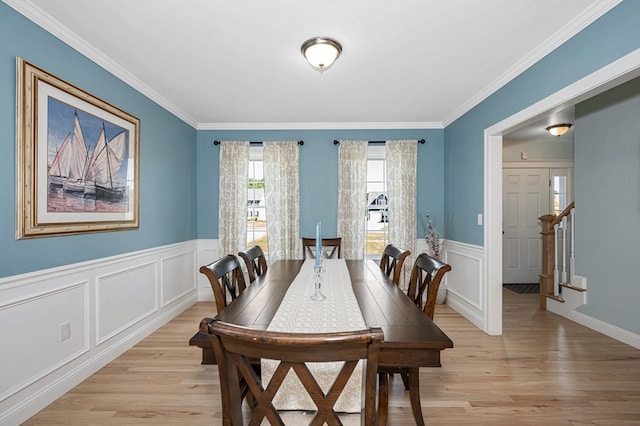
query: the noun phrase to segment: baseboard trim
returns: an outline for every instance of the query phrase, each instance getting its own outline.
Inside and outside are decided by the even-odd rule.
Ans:
[[[640,335],[634,333],[585,314],[574,310],[566,314],[565,317],[575,322],[593,330],[601,333],[607,336],[636,348],[640,350]]]
[[[475,309],[470,305],[463,299],[453,292],[449,291],[448,290],[446,299],[445,304],[461,315],[481,330],[484,331],[484,320],[482,314],[482,312]]]

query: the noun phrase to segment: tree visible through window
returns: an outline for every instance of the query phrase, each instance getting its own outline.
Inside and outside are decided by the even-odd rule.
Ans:
[[[266,215],[264,191],[263,160],[263,151],[262,146],[251,146],[250,151],[248,185],[247,208],[247,249],[258,244],[267,255],[268,252],[266,225]]]
[[[364,250],[365,258],[379,259],[385,247],[388,243],[388,206],[386,176],[385,145],[370,145],[368,149],[367,176],[367,213],[365,229],[365,246]]]

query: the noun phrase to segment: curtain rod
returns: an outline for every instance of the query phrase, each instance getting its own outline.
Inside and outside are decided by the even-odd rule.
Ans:
[[[264,143],[261,141],[252,141],[251,140],[250,145],[261,145]],[[220,144],[220,141],[216,140],[214,140],[213,144],[217,146],[218,145]],[[298,141],[298,145],[302,146],[303,144],[304,146],[304,141],[302,140],[300,141]]]
[[[384,144],[387,142],[385,141],[368,141],[369,144]],[[425,139],[422,139],[418,140],[418,143],[423,144],[425,143]],[[333,143],[334,145],[338,145],[339,143],[339,141],[338,140],[334,140]]]

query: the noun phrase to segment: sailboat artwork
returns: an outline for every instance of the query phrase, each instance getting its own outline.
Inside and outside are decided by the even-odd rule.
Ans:
[[[112,103],[105,101],[17,56],[17,77],[16,176],[16,239],[22,239],[139,229],[140,173],[140,120]]]
[[[104,128],[93,152],[92,158],[87,171],[87,186],[91,185],[89,193],[93,193],[98,198],[116,201],[122,199],[126,189],[126,185],[115,182],[114,177],[121,167],[126,157],[126,135],[123,131],[106,142]],[[85,187],[85,194],[87,194],[87,187]]]
[[[50,129],[48,146],[49,156],[47,175],[49,188],[47,202],[48,211],[63,212],[91,211],[112,212],[124,211],[127,207],[127,181],[128,135],[127,130],[85,112],[73,109],[73,122],[69,123],[71,128],[59,145],[55,143],[62,131],[62,124],[56,129]],[[70,117],[70,106],[52,99],[48,111],[59,111]]]
[[[73,181],[81,176],[87,154],[87,150],[79,120],[76,112],[75,119],[74,128],[66,137],[56,154],[48,172],[50,185],[55,186],[64,186],[67,181]]]

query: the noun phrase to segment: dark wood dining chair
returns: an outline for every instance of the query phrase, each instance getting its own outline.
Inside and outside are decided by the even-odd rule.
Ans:
[[[261,247],[256,245],[246,250],[242,251],[237,254],[244,260],[248,273],[249,279],[249,284],[250,284],[267,271],[268,267],[264,253]]]
[[[265,417],[272,425],[284,425],[282,418],[273,405],[272,400],[288,372],[293,369],[317,407],[314,418],[309,424],[342,424],[333,408],[360,359],[366,359],[364,425],[377,425],[379,416],[376,407],[376,396],[383,403],[387,402],[388,386],[386,376],[382,377],[377,396],[376,391],[379,347],[383,339],[382,329],[377,327],[360,331],[315,334],[274,332],[240,326],[215,320],[209,322],[209,331],[217,358],[220,378],[224,425],[244,425],[241,402],[243,389],[236,384],[245,381],[248,393],[253,397],[253,404],[247,404],[251,418],[249,424],[259,425]],[[323,391],[305,363],[310,362],[333,362],[344,361],[344,365],[327,393]],[[265,358],[280,361],[268,384],[264,385],[249,361],[249,357]]]
[[[322,238],[322,256],[328,259],[341,258],[341,236],[336,238]],[[302,238],[303,252],[303,259],[307,259],[307,254],[311,259],[315,259],[316,253],[315,254],[316,246],[316,238]]]
[[[383,272],[392,279],[395,284],[399,285],[403,264],[406,258],[412,254],[410,250],[402,249],[391,244],[390,244],[385,247],[380,262],[380,267]]]
[[[425,253],[421,253],[415,261],[411,276],[407,294],[422,311],[433,320],[438,289],[445,274],[451,270],[451,266]]]
[[[438,289],[445,274],[451,270],[451,266],[422,252],[416,259],[413,266],[407,293],[408,297],[429,317],[433,320]],[[414,416],[417,425],[424,425],[420,402],[419,368],[415,367],[409,368],[392,365],[380,364],[379,369],[381,375],[385,373],[391,375],[398,373],[403,381],[405,389],[409,391],[410,398]]]
[[[243,273],[238,259],[234,254],[229,254],[209,264],[200,267],[199,271],[207,277],[211,285],[214,295],[218,314],[226,307],[229,302],[229,296],[232,301],[243,292],[246,287]]]

